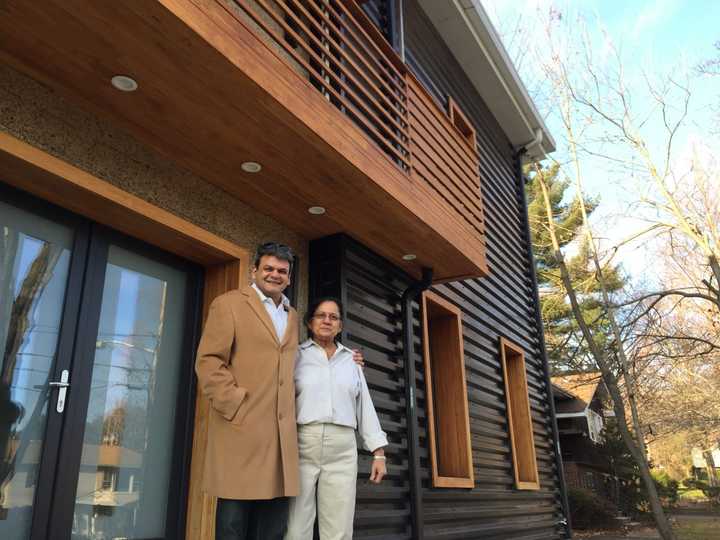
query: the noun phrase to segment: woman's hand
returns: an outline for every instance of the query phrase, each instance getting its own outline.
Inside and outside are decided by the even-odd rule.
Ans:
[[[364,358],[362,353],[360,350],[354,349],[353,352],[353,360],[356,364],[362,368],[363,366],[364,368]]]
[[[374,453],[371,467],[371,471],[369,479],[371,483],[379,484],[387,473],[386,464],[385,458],[383,450],[376,450]]]

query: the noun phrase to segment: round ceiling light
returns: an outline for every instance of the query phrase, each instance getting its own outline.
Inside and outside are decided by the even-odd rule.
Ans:
[[[324,207],[320,206],[313,206],[308,208],[308,212],[313,215],[322,215],[326,213],[326,209]]]
[[[412,261],[416,259],[418,257],[414,254],[406,254],[402,256],[402,259],[406,261]]]
[[[139,85],[134,79],[128,76],[122,75],[117,75],[112,77],[111,84],[117,89],[124,92],[132,92],[137,90]]]
[[[241,165],[242,170],[249,173],[257,173],[261,171],[262,167],[259,163],[251,161],[246,161],[248,162],[243,162]]]

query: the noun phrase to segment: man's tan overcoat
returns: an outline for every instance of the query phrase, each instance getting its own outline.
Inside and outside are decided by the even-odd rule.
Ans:
[[[196,367],[200,389],[210,400],[209,432],[203,483],[203,487],[209,494],[228,499],[265,499],[298,495],[299,473],[295,410],[294,367],[298,345],[298,326],[296,310],[289,308],[287,329],[282,339],[278,339],[271,319],[255,290],[249,287],[223,294],[212,302],[199,346]]]

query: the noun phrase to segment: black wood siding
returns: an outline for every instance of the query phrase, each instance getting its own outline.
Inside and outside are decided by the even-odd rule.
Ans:
[[[430,90],[442,104],[450,94],[476,126],[480,156],[480,175],[485,208],[487,252],[490,277],[436,286],[433,290],[461,308],[475,479],[474,490],[431,488],[418,307],[414,308],[414,326],[423,503],[424,538],[548,540],[563,537],[560,522],[563,518],[552,436],[551,416],[538,328],[535,317],[535,290],[525,236],[525,212],[521,182],[510,145],[498,124],[414,0],[404,0],[405,44],[412,67],[434,87]],[[310,253],[311,294],[339,295],[345,303],[347,318],[342,340],[346,345],[362,348],[367,361],[366,374],[383,426],[389,436],[389,480],[379,487],[367,485],[368,457],[361,458],[355,531],[356,538],[411,538],[410,511],[400,296],[411,280],[402,271],[347,237],[336,236],[312,242]],[[539,491],[514,490],[512,465],[498,337],[504,336],[524,349],[541,486]]]
[[[421,471],[423,487],[425,538],[559,539],[555,525],[560,518],[556,483],[541,366],[528,354],[528,372],[542,489],[538,491],[518,491],[514,489],[506,419],[502,374],[499,360],[497,338],[504,334],[528,349],[532,340],[518,327],[532,323],[532,317],[510,323],[511,313],[499,318],[494,312],[509,311],[512,307],[499,306],[493,292],[486,292],[481,280],[470,280],[433,289],[462,308],[463,328],[476,489],[432,489],[427,447],[424,382],[418,306],[414,306],[415,361],[418,374],[417,393],[421,435]],[[411,539],[409,487],[402,341],[401,294],[411,281],[403,272],[347,236],[335,236],[312,242],[310,248],[311,295],[334,295],[342,298],[347,311],[342,340],[346,345],[362,349],[366,360],[365,373],[384,429],[389,436],[388,461],[389,477],[380,487],[368,485],[369,457],[361,457],[355,532],[357,538]]]
[[[490,273],[489,278],[451,283],[433,290],[462,308],[465,354],[476,488],[470,492],[432,489],[428,472],[424,482],[425,538],[559,538],[562,530],[557,524],[563,519],[550,412],[551,395],[546,381],[535,311],[536,284],[531,280],[531,266],[525,234],[526,218],[521,182],[511,147],[497,122],[415,0],[404,0],[405,47],[425,74],[443,94],[452,96],[477,128],[481,186],[485,207],[487,256]],[[513,488],[510,446],[505,415],[504,389],[498,350],[498,336],[504,336],[524,348],[541,485],[538,492],[518,491]]]

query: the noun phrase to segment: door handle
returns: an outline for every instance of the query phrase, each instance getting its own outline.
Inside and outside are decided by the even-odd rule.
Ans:
[[[66,399],[67,390],[70,386],[69,379],[69,370],[66,369],[61,371],[61,377],[60,381],[51,381],[47,384],[51,387],[55,387],[59,388],[58,396],[56,406],[56,412],[61,413],[64,411]]]

